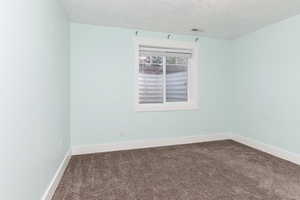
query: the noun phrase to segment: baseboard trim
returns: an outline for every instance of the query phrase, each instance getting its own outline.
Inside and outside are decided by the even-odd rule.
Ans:
[[[289,161],[298,165],[300,165],[300,155],[296,153],[290,152],[284,149],[268,144],[261,142],[257,140],[246,137],[240,135],[236,135],[232,134],[233,135],[229,136],[231,139],[235,141],[246,145],[256,149],[267,153],[285,160]]]
[[[115,143],[95,144],[91,145],[73,146],[72,149],[72,155],[76,155],[96,153],[118,151],[123,150],[127,150],[140,149],[154,147],[167,146],[185,144],[204,142],[223,140],[231,139],[235,141],[246,145],[261,151],[268,153],[272,155],[299,165],[300,165],[300,155],[272,145],[261,142],[251,138],[235,134],[227,133],[222,133],[218,134],[213,134],[193,136],[172,138],[153,139],[145,140],[138,140]]]
[[[115,143],[97,144],[93,145],[75,146],[72,147],[72,155],[77,155],[94,153],[107,152],[126,150],[138,149],[154,147],[166,146],[184,144],[195,143],[213,141],[229,139],[227,135],[228,134],[211,134],[207,135],[192,136],[186,137],[170,138],[156,139],[142,140],[130,141]]]
[[[62,177],[66,169],[71,157],[71,150],[69,150],[66,154],[64,158],[56,172],[48,187],[41,200],[51,200],[55,192],[56,188],[57,188]]]

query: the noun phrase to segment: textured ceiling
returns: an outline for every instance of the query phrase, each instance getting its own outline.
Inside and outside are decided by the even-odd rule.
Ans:
[[[186,34],[193,34],[189,29],[196,28],[203,29],[204,33],[196,33],[199,35],[229,39],[233,39],[245,34],[256,30],[264,26],[284,19],[295,15],[300,14],[300,0],[62,0],[65,6],[71,20],[75,22],[106,26],[114,26],[118,27],[142,29],[152,31]]]

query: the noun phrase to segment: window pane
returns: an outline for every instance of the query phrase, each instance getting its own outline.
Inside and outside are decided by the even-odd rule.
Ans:
[[[189,99],[187,97],[188,89],[188,58],[186,57],[175,57],[167,56],[166,59],[166,101],[169,102],[185,102]]]
[[[163,57],[161,56],[140,56],[139,63],[139,78],[138,76],[139,84],[139,103],[143,104],[152,103],[163,103]]]

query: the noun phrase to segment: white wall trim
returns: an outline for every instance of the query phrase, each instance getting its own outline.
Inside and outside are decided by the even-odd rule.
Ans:
[[[72,154],[75,155],[94,153],[107,152],[123,150],[139,149],[153,147],[166,146],[182,144],[196,143],[203,142],[222,140],[231,139],[229,138],[228,138],[227,134],[223,133],[225,134],[211,134],[207,135],[191,136],[186,137],[166,138],[159,139],[139,140],[122,142],[116,143],[96,144],[92,145],[74,146],[72,148]]]
[[[171,138],[153,139],[146,140],[124,141],[126,142],[112,143],[100,144],[77,146],[73,146],[71,150],[67,152],[64,158],[56,172],[41,200],[51,200],[67,166],[69,162],[72,155],[77,155],[93,153],[107,152],[123,150],[141,149],[144,148],[165,146],[185,144],[204,142],[223,140],[231,139],[235,141],[246,145],[261,151],[268,153],[272,155],[299,165],[300,165],[300,155],[272,145],[264,143],[254,139],[239,135],[235,134],[227,133],[222,133],[218,134],[212,134],[193,136]]]
[[[134,107],[136,112],[141,112],[141,111],[145,112],[152,111],[163,111],[186,110],[194,110],[199,109],[198,100],[198,72],[199,64],[198,60],[199,54],[198,46],[195,42],[187,41],[181,41],[169,39],[158,39],[138,37],[133,37],[134,49],[134,64],[135,68],[134,89]],[[188,102],[167,102],[152,104],[139,104],[139,94],[138,96],[139,89],[138,85],[139,63],[139,55],[140,45],[154,46],[161,47],[191,49],[193,55],[190,63],[188,69]]]
[[[276,146],[264,143],[254,139],[248,137],[240,136],[242,135],[231,134],[231,136],[228,135],[228,137],[235,141],[246,145],[261,151],[268,153],[272,155],[291,162],[296,164],[300,165],[300,155],[296,153],[290,152],[282,148],[280,148]]]
[[[213,134],[193,136],[182,137],[170,138],[154,139],[144,140],[126,141],[117,143],[113,143],[97,144],[88,145],[72,146],[72,155],[77,155],[95,153],[107,152],[125,150],[139,149],[153,147],[168,146],[173,145],[194,143],[214,141],[222,140],[231,139],[235,141],[246,145],[280,158],[294,163],[300,165],[300,155],[296,153],[290,152],[284,149],[268,144],[246,137],[240,135],[228,133],[222,133],[218,134]]]
[[[55,192],[56,188],[57,188],[65,170],[66,169],[69,162],[72,154],[70,149],[66,154],[63,160],[57,170],[46,191],[43,196],[41,200],[51,200]]]

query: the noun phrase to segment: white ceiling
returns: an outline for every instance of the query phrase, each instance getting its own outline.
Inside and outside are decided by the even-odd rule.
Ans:
[[[189,29],[196,28],[203,29],[204,33],[197,33],[199,35],[229,39],[233,39],[264,26],[298,14],[300,14],[300,0],[63,0],[71,21],[90,24],[106,26],[111,26],[140,29],[163,32],[186,34],[193,34]]]

